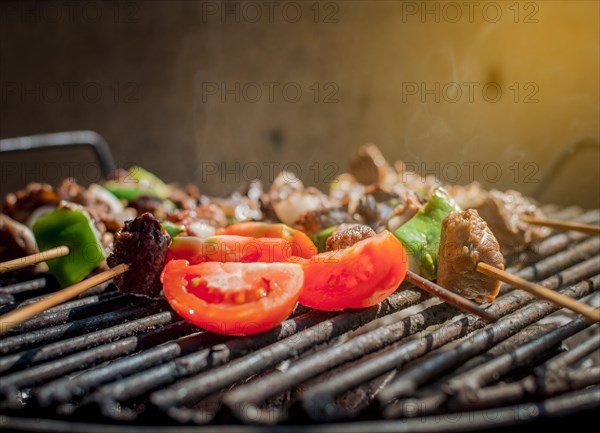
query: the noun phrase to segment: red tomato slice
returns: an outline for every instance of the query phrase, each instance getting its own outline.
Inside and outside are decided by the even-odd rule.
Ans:
[[[293,255],[298,257],[309,258],[317,253],[317,249],[312,240],[307,235],[300,231],[292,228],[284,224],[273,224],[258,222],[244,222],[242,223],[234,224],[222,229],[218,229],[216,233],[219,235],[227,234],[232,235],[246,236],[256,238],[279,238],[284,239],[291,244]]]
[[[186,320],[205,329],[219,334],[243,336],[264,332],[277,326],[291,314],[297,302],[303,283],[303,271],[300,265],[289,263],[229,263],[207,262],[191,266],[186,260],[172,260],[164,268],[161,278],[167,300],[175,311]]]
[[[167,261],[181,259],[186,260],[192,264],[196,264],[208,261],[225,262],[241,262],[245,263],[260,262],[283,262],[294,255],[292,245],[284,239],[276,238],[257,238],[229,235],[220,235],[203,239],[189,236],[180,236],[173,238],[167,257]]]
[[[398,239],[390,232],[385,231],[373,237],[360,241],[348,248],[319,254],[310,259],[303,259],[291,258],[290,261],[303,264],[305,275],[305,283],[299,302],[303,305],[321,310],[334,311],[349,308],[363,308],[375,305],[383,301],[396,290],[405,277],[407,266],[407,258],[404,248]]]

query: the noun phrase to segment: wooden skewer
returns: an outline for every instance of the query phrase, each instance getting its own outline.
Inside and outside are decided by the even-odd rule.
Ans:
[[[465,312],[474,314],[489,322],[494,322],[498,319],[496,317],[473,302],[451,291],[440,286],[425,278],[418,275],[411,271],[407,271],[406,276],[406,280],[430,294],[443,300]]]
[[[581,314],[591,321],[596,322],[600,322],[600,310],[594,308],[588,305],[537,284],[525,280],[521,278],[482,262],[479,262],[476,267],[477,271],[485,275],[502,281],[512,286],[526,291],[537,297],[544,299]]]
[[[63,289],[38,302],[22,307],[0,316],[0,335],[5,333],[14,327],[28,320],[50,308],[63,303],[73,298],[89,289],[129,270],[129,265],[122,264],[94,276],[90,278]]]
[[[555,228],[563,230],[571,230],[578,231],[589,234],[594,235],[600,235],[600,226],[566,221],[551,219],[542,218],[523,215],[520,219],[530,224]]]
[[[67,246],[60,246],[48,250],[5,262],[0,263],[0,274],[11,271],[34,265],[40,262],[68,255],[71,252]]]

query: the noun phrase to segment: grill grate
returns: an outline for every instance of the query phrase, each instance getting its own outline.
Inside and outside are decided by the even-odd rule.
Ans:
[[[0,408],[3,423],[13,428],[34,429],[28,417],[44,417],[48,429],[57,429],[65,419],[74,428],[76,421],[142,425],[147,432],[153,424],[169,425],[227,423],[262,424],[299,424],[354,420],[343,427],[346,432],[374,426],[365,422],[379,421],[378,427],[398,429],[397,418],[405,429],[423,429],[444,415],[454,429],[490,424],[490,409],[529,410],[526,416],[506,416],[494,426],[534,418],[536,414],[557,415],[600,405],[600,328],[525,292],[502,286],[499,298],[488,308],[501,319],[489,326],[474,316],[466,315],[406,284],[378,307],[337,313],[313,311],[301,308],[278,328],[253,337],[233,338],[207,333],[181,320],[164,301],[148,301],[118,293],[111,284],[92,290],[11,330],[0,342]],[[589,303],[596,303],[600,279],[600,238],[571,232],[554,234],[526,251],[507,258],[510,272]],[[5,278],[0,281],[0,314],[34,301],[56,289],[52,279],[42,274],[31,279]],[[600,212],[547,207],[553,217],[598,224]]]

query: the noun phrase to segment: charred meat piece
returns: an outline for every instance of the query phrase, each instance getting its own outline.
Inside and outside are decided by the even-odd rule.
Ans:
[[[503,192],[492,190],[487,195],[484,201],[476,208],[480,215],[487,223],[499,242],[503,253],[508,253],[512,251],[524,249],[532,242],[548,235],[550,231],[548,228],[531,225],[521,220],[521,216],[526,215],[530,216],[543,217],[543,213],[527,198],[516,191],[510,190]]]
[[[377,184],[383,181],[388,174],[393,170],[377,146],[369,143],[360,147],[356,155],[350,162],[350,172],[356,179],[360,183],[364,185]]]
[[[43,206],[49,206],[56,207],[63,198],[60,193],[56,189],[49,185],[44,183],[29,183],[25,189],[20,190],[15,193],[9,193],[5,198],[3,206],[3,212],[10,217],[20,223],[25,223],[31,214],[37,209]]]
[[[34,236],[30,229],[26,226],[3,214],[0,214],[0,262],[16,259],[39,252],[38,250]]]
[[[398,202],[400,200],[394,199],[384,202],[379,202],[374,194],[367,194],[360,198],[355,209],[354,208],[353,213],[360,221],[373,227],[378,227],[383,225],[391,216],[395,210],[394,202]]]
[[[63,180],[57,189],[63,200],[73,202],[82,205],[88,205],[89,201],[87,196],[87,192],[85,188],[78,184],[76,180],[72,178],[68,178]]]
[[[91,215],[98,226],[102,223],[103,227],[100,232],[115,233],[123,227],[126,219],[135,217],[136,213],[130,208],[127,212],[120,201],[107,190],[96,184],[91,184],[87,189],[78,184],[75,179],[67,178],[61,183],[57,189],[64,202],[73,203],[84,207]]]
[[[130,265],[130,270],[116,277],[113,281],[122,292],[129,293],[155,298],[160,296],[162,289],[160,275],[165,264],[168,248],[170,244],[170,238],[161,231],[161,226],[157,219],[149,213],[145,213],[126,223],[124,227],[116,234],[113,253],[108,257],[108,263],[111,268],[123,263]]]
[[[200,191],[196,186],[191,184],[187,184],[184,188],[179,188],[174,185],[170,185],[169,195],[168,199],[174,203],[178,208],[183,209],[192,209],[198,206],[200,195]]]
[[[327,239],[326,246],[326,250],[329,251],[343,249],[347,248],[364,239],[372,237],[376,235],[375,231],[367,225],[353,224],[351,225],[343,224]]]
[[[133,219],[137,214],[133,208],[125,208],[120,200],[107,190],[99,185],[95,184],[91,184],[87,189],[85,194],[86,200],[85,206],[95,212],[105,225],[108,233],[115,233],[122,228],[126,220]]]
[[[92,213],[96,219],[104,223],[108,231],[114,233],[122,227],[127,216],[135,215],[127,215],[118,199],[100,186],[93,184],[86,190],[73,179],[64,180],[58,188],[42,183],[29,183],[26,188],[15,193],[11,193],[6,196],[3,207],[6,214],[17,221],[30,225],[38,218],[58,206],[61,201],[71,202],[83,206]]]
[[[467,298],[478,302],[493,301],[498,293],[500,285],[499,281],[479,273],[476,269],[477,263],[483,262],[502,270],[504,269],[504,261],[498,242],[486,223],[479,215],[476,210],[470,209],[463,212],[453,212],[447,215],[442,224],[437,277],[438,284]]]
[[[356,222],[344,207],[336,207],[334,208],[327,208],[308,212],[301,215],[294,225],[294,228],[301,230],[309,236],[313,236],[317,233],[327,228],[345,223],[354,223]]]
[[[141,195],[130,202],[129,206],[137,211],[138,215],[147,212],[153,214],[157,218],[161,219],[165,219],[170,210],[162,199],[156,197]]]

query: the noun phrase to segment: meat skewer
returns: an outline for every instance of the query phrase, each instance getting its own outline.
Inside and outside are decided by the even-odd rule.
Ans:
[[[135,290],[135,294],[153,297],[160,295],[160,282],[158,278],[166,260],[167,249],[170,243],[170,238],[163,234],[160,224],[151,214],[146,213],[127,223],[117,236],[117,244],[115,250],[109,260],[114,267],[61,290],[40,301],[12,311],[0,317],[0,335],[50,308],[65,302],[102,283],[117,278],[118,288]]]
[[[503,259],[498,242],[486,223],[473,208],[463,212],[451,212],[444,219],[442,225],[437,279],[440,284],[452,291],[479,302],[488,301],[493,301],[498,293],[501,281],[528,292],[539,298],[544,299],[581,314],[591,321],[600,322],[600,310],[595,309],[588,305],[541,286],[522,279],[509,273],[504,270]]]
[[[47,261],[48,268],[63,287],[69,286],[82,280],[105,259],[104,249],[100,239],[100,235],[90,214],[82,207],[73,203],[61,201],[56,209],[37,219],[32,229],[31,236],[35,236],[34,242],[34,250],[40,249],[43,251],[0,263],[0,273],[28,267],[40,262]]]
[[[496,318],[491,314],[470,300],[448,290],[421,276],[414,272],[407,270],[405,276],[405,280],[426,292],[454,306],[464,312],[471,313],[480,317],[487,322],[495,322]],[[364,225],[354,224],[341,224],[329,237],[326,243],[327,251],[329,252],[350,247],[366,239],[378,236],[370,227]]]
[[[398,173],[371,148],[362,158],[374,161],[372,173],[354,174],[363,186],[359,201],[349,195],[349,203],[330,197],[313,189],[296,186],[293,191],[289,191],[289,181],[271,190],[282,194],[271,195],[266,202],[261,198],[261,203],[274,214],[275,220],[280,220],[306,231],[316,231],[324,225],[361,221],[379,230],[392,216],[407,220],[418,211],[418,202],[425,203],[422,198],[411,199],[412,195],[405,195],[416,186],[423,196],[437,184],[418,182],[413,185],[399,183]],[[108,262],[113,268],[110,274],[103,273],[71,286],[76,280],[60,284],[70,286],[39,303],[37,308],[16,310],[5,317],[0,317],[1,333],[34,315],[113,277],[119,289],[151,296],[158,296],[162,289],[160,282],[155,278],[156,272],[139,272],[139,268],[146,266],[136,259],[135,254],[143,256],[146,263],[152,263],[155,258],[165,264],[161,254],[145,250],[149,243],[162,241],[156,237],[148,242],[115,250]],[[555,227],[565,229],[587,230],[587,233],[598,234],[600,227],[543,219],[534,206],[517,192],[502,193],[493,191],[479,196],[485,198],[481,212],[488,214],[487,221],[495,221],[499,228],[498,239],[502,239],[502,246],[508,249],[525,245],[538,238],[534,227],[528,228],[528,224],[545,226],[553,222]],[[410,239],[421,262],[429,265],[420,270],[427,279],[409,270],[406,275],[407,280],[418,287],[464,311],[475,314],[487,321],[495,321],[494,317],[468,298],[474,299],[461,290],[466,276],[460,273],[455,277],[460,284],[451,285],[438,277],[439,285],[427,280],[436,278],[437,246],[433,241],[435,232],[424,230],[418,225],[411,229],[408,225],[404,230],[425,235],[425,239]],[[508,274],[491,259],[472,261],[470,272],[480,277],[471,279],[477,283],[482,279],[493,280],[493,284],[484,283],[481,287],[495,291],[487,300],[493,300],[499,287],[498,279],[531,292],[538,296],[579,312],[591,320],[598,321],[598,314],[588,306]],[[67,246],[56,244],[43,247],[46,251],[0,264],[0,273],[73,253],[74,249]],[[116,195],[125,194],[122,198],[132,204],[132,191],[137,195],[139,185],[151,184],[161,198],[167,196],[167,187],[138,167],[132,174],[144,175],[133,187],[121,182],[104,184]],[[155,213],[161,220],[166,218],[173,223],[183,223],[180,217],[191,215],[191,210],[174,211],[170,218],[168,212]],[[421,225],[432,226],[431,222],[437,219],[439,242],[439,209],[433,211]],[[214,200],[209,206],[219,208],[224,204]],[[402,207],[393,201],[402,196]],[[147,208],[132,206],[139,212]],[[68,190],[72,196],[71,190],[80,191],[72,186]],[[188,233],[196,234],[194,230],[187,229]],[[12,321],[6,328],[4,321]],[[215,226],[226,226],[226,221]],[[154,198],[160,205],[162,199]],[[131,268],[137,272],[126,272]],[[133,243],[137,242],[134,234]]]

